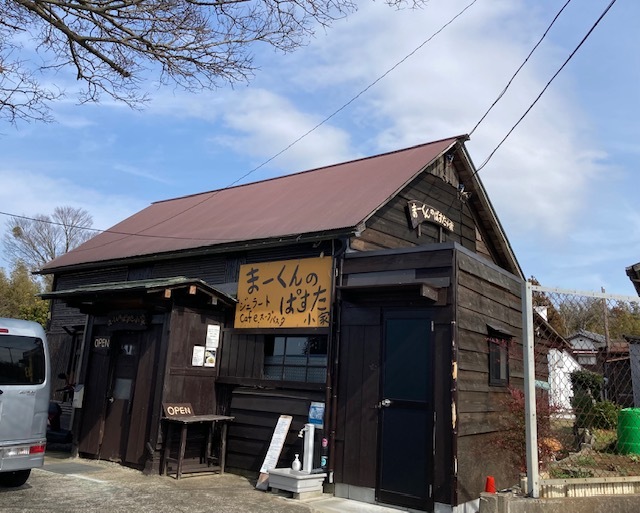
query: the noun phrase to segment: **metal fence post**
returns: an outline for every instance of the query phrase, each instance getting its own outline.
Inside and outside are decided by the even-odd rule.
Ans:
[[[533,311],[532,290],[531,282],[525,280],[522,289],[522,296],[523,306],[522,310],[523,322],[523,336],[522,340],[523,346],[524,376],[525,408],[525,420],[527,473],[528,489],[529,495],[535,498],[539,498],[539,472],[537,440],[537,424],[535,386],[535,369]]]

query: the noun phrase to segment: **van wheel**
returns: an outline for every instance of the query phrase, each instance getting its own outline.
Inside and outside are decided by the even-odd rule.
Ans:
[[[7,487],[18,487],[24,485],[29,477],[30,473],[30,469],[25,470],[16,471],[8,472],[4,472],[0,473],[0,486]]]

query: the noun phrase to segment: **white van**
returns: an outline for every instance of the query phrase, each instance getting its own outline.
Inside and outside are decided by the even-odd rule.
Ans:
[[[0,486],[22,486],[28,479],[31,469],[43,465],[46,443],[46,435],[50,394],[50,370],[49,353],[44,329],[36,322],[4,318],[0,318]]]

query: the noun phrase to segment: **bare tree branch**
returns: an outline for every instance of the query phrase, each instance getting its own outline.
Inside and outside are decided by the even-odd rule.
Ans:
[[[0,0],[0,116],[14,123],[18,120],[48,120],[50,103],[61,96],[60,91],[46,87],[38,81],[39,75],[70,67],[84,86],[80,101],[99,101],[104,94],[135,107],[146,100],[140,86],[148,73],[156,73],[162,85],[172,83],[188,91],[217,88],[221,83],[234,83],[250,79],[254,71],[250,49],[254,43],[265,43],[281,51],[292,51],[305,42],[317,26],[325,26],[357,9],[354,0],[18,0]],[[39,64],[19,59],[24,47],[24,34],[28,34],[43,61]],[[386,0],[392,6],[420,5],[429,0]]]
[[[51,216],[40,214],[33,218],[21,217],[11,217],[7,223],[7,232],[4,236],[3,244],[5,253],[14,265],[20,262],[24,263],[31,272],[36,271],[49,261],[73,249],[92,237],[95,233],[89,230],[93,223],[93,218],[86,210],[79,208],[64,206],[55,208]]]

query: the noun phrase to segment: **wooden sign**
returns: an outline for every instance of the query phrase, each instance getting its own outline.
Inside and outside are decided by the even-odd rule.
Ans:
[[[268,490],[268,471],[276,467],[293,417],[286,415],[281,415],[275,427],[268,450],[260,470],[260,474],[255,487],[260,490]]]
[[[455,227],[454,222],[446,216],[440,211],[433,207],[418,201],[412,200],[408,202],[409,215],[411,222],[412,228],[417,228],[421,222],[430,222],[438,225],[450,231],[454,231]]]
[[[146,330],[148,325],[148,314],[144,311],[117,311],[110,313],[107,319],[107,327],[110,331],[121,330]]]
[[[330,318],[332,279],[332,257],[292,260],[242,265],[240,270],[235,321],[235,328],[269,328],[328,327]]]
[[[194,415],[193,409],[190,403],[163,403],[163,408],[165,415],[165,417],[172,418],[190,416]]]

